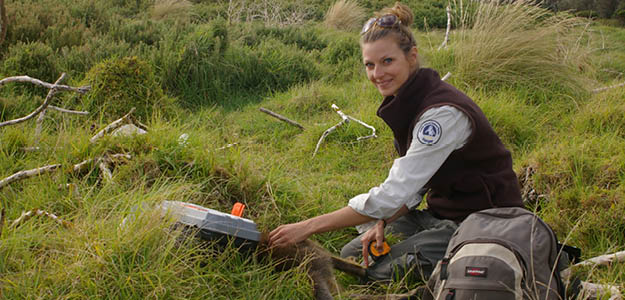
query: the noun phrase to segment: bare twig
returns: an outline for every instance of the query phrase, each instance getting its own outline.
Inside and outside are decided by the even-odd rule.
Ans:
[[[108,165],[108,163],[104,160],[100,160],[98,167],[102,173],[103,180],[110,184],[114,183],[112,177],[112,173],[109,168]]]
[[[40,134],[41,134],[43,120],[45,116],[46,112],[46,109],[44,109],[39,113],[39,117],[37,118],[36,125],[35,133],[34,138],[34,147],[38,147]]]
[[[447,25],[445,37],[443,43],[439,46],[438,50],[440,50],[443,48],[447,48],[447,45],[449,40],[449,36],[451,25],[451,9],[449,5],[446,7],[447,19]]]
[[[582,281],[581,284],[581,289],[580,296],[576,299],[605,299],[601,297],[609,293],[611,297],[607,300],[621,300],[622,296],[617,286],[610,285],[596,284],[588,282]]]
[[[91,141],[89,142],[93,143],[106,134],[112,131],[125,124],[125,122],[129,122],[129,119],[131,115],[135,110],[137,108],[133,107],[128,113],[121,118],[111,123],[101,130],[89,140]]]
[[[561,272],[563,278],[568,278],[572,267],[584,266],[603,265],[608,265],[614,262],[621,262],[625,261],[625,251],[621,251],[615,253],[602,255],[585,260],[574,265],[566,269]]]
[[[51,105],[49,105],[48,108],[49,109],[55,110],[64,113],[74,114],[83,115],[87,115],[90,113],[87,111],[77,111],[66,109]]]
[[[55,164],[33,169],[21,171],[14,174],[0,181],[0,189],[13,182],[19,180],[36,176],[45,173],[50,173],[58,169],[63,165],[59,164]],[[127,154],[113,154],[105,157],[101,157],[96,160],[98,163],[103,160],[110,162],[114,159],[125,158],[130,160],[131,156]],[[87,165],[93,161],[93,159],[89,159],[84,161],[73,166],[73,172],[78,172],[84,169]]]
[[[0,87],[7,83],[14,82],[28,82],[50,89],[55,89],[61,91],[73,91],[78,93],[83,94],[89,91],[91,87],[87,86],[78,87],[78,88],[65,85],[52,84],[27,76],[15,76],[9,77],[0,80]]]
[[[26,121],[30,119],[42,111],[46,109],[52,99],[54,95],[59,89],[59,85],[56,84],[60,83],[65,78],[66,74],[64,72],[57,80],[54,85],[51,86],[47,96],[43,104],[30,114],[24,117],[0,123],[0,128],[4,126],[17,124]],[[5,79],[0,80],[0,84],[3,80],[7,80]]]
[[[19,218],[13,221],[11,225],[9,226],[14,228],[18,226],[29,219],[33,216],[45,216],[64,226],[65,227],[72,227],[73,224],[67,221],[63,220],[59,218],[55,215],[51,213],[38,209],[32,209],[32,210],[25,212],[23,212]]]
[[[607,90],[611,89],[625,86],[625,82],[619,84],[606,87],[600,88],[598,88],[591,91],[594,93],[598,93]]]
[[[368,136],[362,136],[357,138],[358,141],[365,139],[373,138],[377,137],[375,128],[361,121],[343,113],[335,104],[332,104],[332,108],[341,116],[342,120],[337,124],[327,129],[322,135],[319,140],[317,144],[314,152],[312,156],[314,157],[319,149],[320,145],[327,135],[328,135],[339,127],[348,122],[352,120],[372,130],[372,134]]]
[[[223,150],[228,148],[233,147],[239,144],[240,143],[230,143],[232,144],[228,144],[222,147],[215,149],[216,150]]]
[[[33,177],[40,174],[45,173],[49,173],[61,167],[61,164],[53,164],[55,165],[50,165],[34,169],[21,171],[14,174],[0,181],[0,189],[13,182],[23,179]]]
[[[445,74],[441,79],[443,81],[447,80],[451,75],[451,74],[449,71],[447,74],[446,72],[446,76]]]
[[[263,112],[290,124],[300,128],[301,129],[305,129],[304,126],[279,114],[276,113],[262,107],[261,107],[258,109],[262,112]]]

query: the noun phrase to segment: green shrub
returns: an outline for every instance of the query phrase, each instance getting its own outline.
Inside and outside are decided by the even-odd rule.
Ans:
[[[405,3],[412,9],[414,16],[414,22],[413,27],[423,30],[430,28],[446,28],[447,24],[446,6],[449,1],[435,0],[428,0],[426,1],[417,1]]]
[[[319,73],[314,61],[310,56],[296,47],[287,45],[273,38],[265,39],[253,47],[238,45],[228,46],[227,31],[224,24],[219,21],[201,27],[195,32],[183,39],[183,45],[174,64],[167,64],[168,69],[163,71],[163,78],[166,89],[179,97],[187,106],[193,106],[217,103],[228,105],[238,105],[234,99],[244,95],[257,99],[261,95],[278,90],[283,90],[294,84],[307,81],[318,77]],[[162,54],[157,60],[167,62],[166,54]]]
[[[92,114],[108,120],[119,118],[128,112],[132,107],[137,107],[134,115],[144,120],[151,116],[152,112],[164,99],[164,95],[151,66],[137,57],[125,57],[117,59],[107,59],[96,65],[86,74],[86,81],[91,86],[91,90],[84,98],[84,108]]]
[[[61,74],[57,68],[56,64],[54,51],[47,45],[40,42],[22,43],[20,42],[9,47],[7,57],[4,59],[2,73],[8,76],[17,76],[26,75],[50,83],[54,83]],[[47,89],[28,83],[18,85],[41,95],[46,95]]]
[[[578,17],[582,17],[591,19],[595,19],[599,18],[599,15],[597,11],[591,10],[581,10],[573,12],[575,13],[573,14]]]
[[[147,45],[154,45],[162,38],[165,24],[161,22],[156,22],[147,18],[141,18],[143,19],[129,20],[119,20],[117,25],[114,26],[108,35],[116,40],[122,40],[132,45],[136,45],[140,43]]]
[[[116,41],[107,36],[97,36],[88,40],[85,44],[69,47],[64,47],[60,49],[58,64],[59,69],[65,71],[72,78],[83,78],[85,73],[91,69],[96,64],[104,60],[119,57],[136,55],[137,54],[130,44],[124,41]]]
[[[314,50],[321,50],[328,46],[328,42],[322,35],[323,30],[313,26],[290,26],[284,27],[268,26],[262,23],[253,22],[251,23],[245,23],[235,27],[232,39],[239,40],[244,44],[248,46],[256,46],[268,39],[276,39],[287,45],[293,45],[303,50],[309,51]]]

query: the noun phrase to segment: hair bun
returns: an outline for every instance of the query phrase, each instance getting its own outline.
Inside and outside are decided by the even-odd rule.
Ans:
[[[394,6],[389,8],[389,7],[385,8],[378,13],[379,16],[390,14],[396,15],[404,26],[410,27],[412,26],[414,17],[411,9],[407,6],[397,1]]]

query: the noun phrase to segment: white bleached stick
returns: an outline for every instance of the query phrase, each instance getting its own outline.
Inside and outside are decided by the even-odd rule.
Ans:
[[[447,19],[447,25],[445,37],[443,43],[439,46],[438,50],[440,50],[443,48],[447,48],[447,44],[449,39],[449,35],[451,26],[451,9],[449,5],[446,7]]]
[[[45,110],[51,101],[54,95],[59,89],[58,83],[65,79],[66,74],[62,72],[62,75],[57,80],[54,85],[51,86],[44,103],[28,115],[21,118],[15,119],[0,123],[0,128],[4,126],[17,124],[28,120],[32,118],[36,115]],[[2,80],[0,80],[0,87],[1,85]]]
[[[123,125],[129,120],[130,115],[134,112],[136,108],[134,106],[128,113],[121,118],[111,123],[101,130],[89,140],[91,141],[89,142],[93,143],[106,134],[109,133]]]
[[[358,141],[366,139],[373,138],[377,137],[375,128],[357,119],[345,114],[341,111],[337,105],[332,104],[332,108],[337,112],[342,119],[340,122],[324,131],[317,144],[314,152],[313,157],[315,156],[321,144],[325,137],[342,125],[352,120],[372,130],[372,134],[367,136],[362,136],[357,138]]]

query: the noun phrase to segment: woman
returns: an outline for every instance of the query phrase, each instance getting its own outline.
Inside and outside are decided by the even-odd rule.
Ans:
[[[367,245],[373,241],[379,250],[384,240],[385,229],[406,239],[392,246],[391,253],[368,268],[368,275],[373,279],[388,279],[395,275],[402,276],[415,267],[422,280],[427,280],[434,266],[443,256],[450,238],[460,221],[473,212],[491,207],[522,206],[517,178],[512,169],[511,155],[493,130],[483,113],[471,99],[452,86],[440,80],[439,74],[430,69],[420,67],[416,43],[411,31],[413,16],[409,8],[397,2],[393,7],[384,9],[364,25],[360,41],[364,66],[368,78],[384,98],[377,113],[393,131],[396,149],[401,157],[394,161],[388,176],[382,184],[352,198],[347,206],[336,211],[296,223],[279,226],[270,233],[270,245],[284,247],[305,239],[311,235],[356,225],[363,234],[346,245],[341,252],[342,257],[363,255],[365,265],[369,265]],[[415,209],[426,193],[428,208],[423,210]]]

